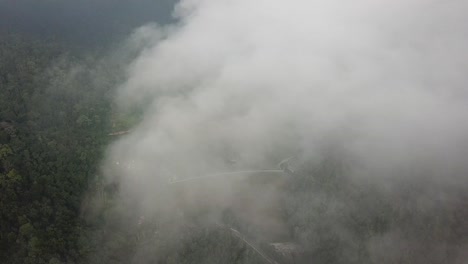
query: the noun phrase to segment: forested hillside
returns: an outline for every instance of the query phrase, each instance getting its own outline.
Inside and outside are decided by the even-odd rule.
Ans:
[[[0,177],[1,255],[2,263],[47,263],[54,260],[78,261],[86,252],[82,251],[87,242],[78,240],[87,230],[79,216],[83,196],[87,190],[95,185],[97,169],[105,145],[108,141],[107,133],[109,129],[109,106],[107,93],[113,84],[111,72],[97,80],[95,74],[106,74],[105,70],[99,69],[100,65],[94,60],[67,53],[67,49],[58,42],[46,39],[37,39],[13,35],[1,35],[0,42],[0,140],[1,158]]]

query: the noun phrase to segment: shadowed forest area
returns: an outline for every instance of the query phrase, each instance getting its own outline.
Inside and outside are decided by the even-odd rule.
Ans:
[[[467,76],[434,67],[440,75],[431,80],[429,66],[414,74],[418,85],[450,79],[450,97],[437,90],[435,103],[440,109],[433,112],[432,97],[403,91],[402,108],[379,97],[370,97],[361,101],[352,96],[369,93],[365,90],[338,92],[309,93],[299,87],[313,78],[321,88],[324,81],[309,72],[303,81],[299,66],[308,59],[293,35],[303,33],[279,26],[271,38],[271,10],[263,14],[265,3],[256,5],[206,1],[183,1],[173,16],[174,1],[58,1],[0,0],[0,264],[94,264],[154,263],[161,264],[224,263],[229,264],[384,263],[465,264],[468,260],[468,189],[465,144],[465,108],[444,112],[443,106],[463,104]],[[390,84],[406,81],[407,71],[400,75],[393,68],[399,49],[387,57],[373,54],[368,57],[357,49],[350,52],[378,62],[392,69],[391,79],[375,74]],[[365,82],[356,81],[353,76],[374,78],[372,74],[351,73],[344,56],[338,59],[335,85],[366,86]],[[258,30],[262,24],[243,26],[225,10],[250,11],[254,14],[238,20],[268,21],[267,30]],[[451,55],[436,53],[435,57],[450,64]],[[348,99],[360,107],[338,109]],[[404,45],[402,55],[421,55]],[[420,126],[428,132],[404,137]],[[329,68],[328,62],[318,60],[319,68]],[[433,147],[428,141],[438,138],[442,143]],[[347,117],[357,114],[341,124],[340,113]],[[322,47],[311,56],[329,52]],[[287,36],[293,39],[276,47]],[[227,25],[228,30],[219,30],[218,25]],[[292,84],[285,93],[285,81]],[[298,1],[298,9],[308,4]],[[363,140],[357,135],[365,130]],[[368,108],[375,101],[378,107]]]
[[[75,262],[84,256],[86,243],[82,238],[89,229],[79,216],[83,196],[89,188],[95,188],[97,179],[96,174],[100,158],[108,141],[109,121],[109,104],[105,99],[115,76],[109,75],[99,84],[92,81],[96,61],[77,57],[68,53],[66,48],[57,42],[12,35],[2,35],[0,42],[1,102],[1,186],[1,258],[3,263],[47,263],[55,259],[64,259]]]

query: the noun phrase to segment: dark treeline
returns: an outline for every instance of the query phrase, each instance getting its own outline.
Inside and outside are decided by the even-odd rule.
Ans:
[[[0,39],[0,209],[0,257],[3,263],[55,263],[54,260],[65,260],[74,262],[82,258],[85,253],[79,239],[85,230],[79,216],[83,195],[96,178],[97,167],[107,139],[109,106],[106,94],[112,86],[112,76],[94,59],[74,56],[66,52],[66,48],[59,43],[11,35],[3,35]]]

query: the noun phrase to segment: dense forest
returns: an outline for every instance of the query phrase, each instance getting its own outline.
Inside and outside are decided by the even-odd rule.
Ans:
[[[132,71],[136,58],[151,51],[147,47],[131,45],[126,37],[132,29],[154,19],[147,8],[156,4],[148,0],[126,12],[128,3],[116,5],[102,17],[98,13],[106,9],[105,2],[94,8],[91,0],[81,6],[85,13],[92,9],[90,24],[101,25],[92,32],[69,22],[58,27],[64,15],[80,5],[76,4],[53,7],[64,10],[61,15],[42,20],[54,1],[38,4],[37,12],[31,11],[28,0],[16,7],[0,2],[0,41],[0,263],[10,264],[109,263],[187,263],[279,264],[298,263],[445,263],[464,264],[468,258],[468,188],[463,171],[455,171],[463,180],[448,181],[450,174],[416,166],[406,169],[391,169],[391,180],[383,177],[356,178],[354,160],[334,144],[321,144],[321,156],[313,158],[291,154],[286,143],[275,153],[268,153],[269,167],[245,172],[245,168],[239,166],[240,155],[227,147],[212,146],[204,141],[193,156],[204,155],[205,148],[217,154],[223,170],[245,173],[242,177],[207,177],[180,179],[172,175],[163,181],[144,182],[136,192],[154,188],[154,193],[143,196],[131,193],[133,186],[120,174],[149,174],[145,171],[132,168],[134,159],[146,160],[130,146],[126,146],[128,160],[113,160],[114,145],[143,136],[153,110],[165,106],[166,101],[152,105],[146,101],[121,107],[118,95]],[[159,15],[162,23],[174,22],[169,14],[173,2],[161,1]],[[164,91],[157,95],[166,99],[175,95],[185,98],[192,96],[193,91],[178,90],[172,93]],[[193,135],[207,134],[193,124]],[[189,144],[187,137],[168,136]],[[212,80],[203,82],[193,78],[207,87]],[[23,16],[17,22],[12,16]],[[127,14],[117,22],[116,17]],[[238,111],[233,106],[229,113]],[[180,100],[169,101],[179,105]],[[185,70],[186,65],[176,64]],[[78,16],[78,22],[86,18]]]
[[[2,260],[6,263],[53,263],[60,259],[76,261],[85,255],[84,245],[79,239],[88,230],[79,216],[82,198],[86,191],[96,184],[96,170],[105,145],[108,140],[106,132],[109,132],[109,105],[105,99],[112,81],[110,76],[102,83],[91,83],[93,70],[84,66],[98,67],[95,61],[75,57],[67,52],[61,44],[53,41],[32,39],[12,34],[2,35],[1,42],[1,122],[1,228]]]

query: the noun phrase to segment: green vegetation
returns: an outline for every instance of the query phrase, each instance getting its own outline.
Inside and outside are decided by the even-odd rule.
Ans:
[[[106,94],[112,85],[111,76],[107,75],[100,80],[95,78],[94,74],[102,74],[104,69],[99,69],[99,62],[84,58],[78,58],[66,53],[64,48],[55,42],[33,40],[13,35],[2,35],[0,39],[0,212],[0,258],[3,263],[58,263],[58,261],[77,262],[85,253],[79,239],[86,228],[79,216],[83,195],[96,179],[96,174],[99,162],[108,139],[106,133],[109,129],[108,117],[110,108]]]

